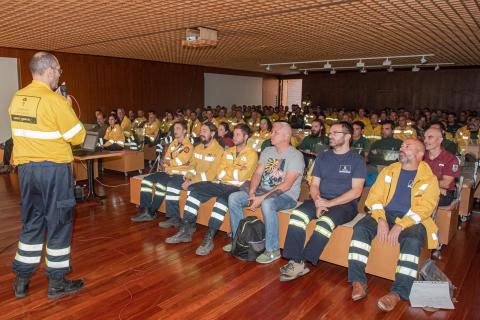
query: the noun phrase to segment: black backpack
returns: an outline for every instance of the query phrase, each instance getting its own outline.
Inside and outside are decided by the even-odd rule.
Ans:
[[[248,216],[240,221],[239,225],[232,242],[232,249],[231,254],[238,259],[246,261],[255,261],[257,257],[263,253],[265,249],[265,227],[262,221],[254,216]]]

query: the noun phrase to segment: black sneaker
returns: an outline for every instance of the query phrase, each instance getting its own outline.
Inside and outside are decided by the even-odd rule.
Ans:
[[[53,279],[49,279],[48,288],[48,298],[54,299],[56,298],[60,298],[64,296],[73,294],[77,292],[83,288],[84,284],[83,279],[73,280],[62,279],[58,280]]]
[[[173,227],[177,228],[180,227],[181,221],[179,218],[175,217],[171,217],[164,221],[162,221],[158,224],[160,228],[169,228]]]
[[[29,283],[29,278],[24,278],[17,276],[13,285],[13,287],[15,294],[16,298],[23,298],[27,295],[28,291]]]
[[[136,215],[132,217],[131,216],[131,221],[134,222],[139,222],[152,221],[156,219],[156,213],[150,213],[148,209],[144,209]]]

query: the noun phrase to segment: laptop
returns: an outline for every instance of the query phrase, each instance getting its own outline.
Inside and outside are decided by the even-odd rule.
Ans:
[[[95,153],[95,149],[97,144],[98,138],[98,132],[87,131],[86,136],[81,148],[72,150],[73,155],[76,156],[81,156],[88,155],[94,153]]]

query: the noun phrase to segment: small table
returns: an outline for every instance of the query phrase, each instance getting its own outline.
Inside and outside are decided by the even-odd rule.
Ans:
[[[94,160],[97,159],[109,158],[118,157],[124,155],[124,151],[102,151],[96,152],[91,154],[78,156],[74,156],[74,159],[78,161],[87,161],[88,190],[88,194],[82,201],[86,201],[90,199],[93,199],[98,202],[106,198],[106,195],[97,195],[95,191],[94,184]]]

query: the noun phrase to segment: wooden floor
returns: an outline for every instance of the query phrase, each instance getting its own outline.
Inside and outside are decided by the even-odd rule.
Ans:
[[[53,301],[46,298],[47,284],[43,265],[32,278],[29,295],[24,299],[15,299],[12,289],[13,274],[11,270],[11,261],[15,254],[20,224],[18,183],[16,174],[0,175],[0,319],[285,319],[480,319],[480,217],[475,217],[458,232],[450,246],[444,249],[438,263],[456,285],[456,311],[442,311],[430,314],[418,309],[409,308],[408,302],[403,302],[393,313],[385,314],[376,309],[376,300],[388,291],[391,282],[373,276],[369,277],[369,296],[361,302],[351,302],[351,288],[346,279],[347,269],[322,262],[307,275],[289,283],[278,282],[279,269],[286,261],[281,260],[269,265],[242,262],[222,252],[221,247],[228,242],[223,232],[216,236],[214,253],[207,257],[197,257],[194,252],[201,240],[206,227],[198,227],[192,244],[170,245],[164,243],[164,239],[175,231],[157,228],[158,221],[136,224],[130,223],[130,218],[136,211],[135,206],[129,203],[128,187],[108,188],[108,198],[104,206],[92,202],[77,204],[72,250],[73,271],[69,276],[73,278],[83,277],[87,285],[79,294]],[[121,175],[109,175],[101,179],[112,186],[129,182]]]

